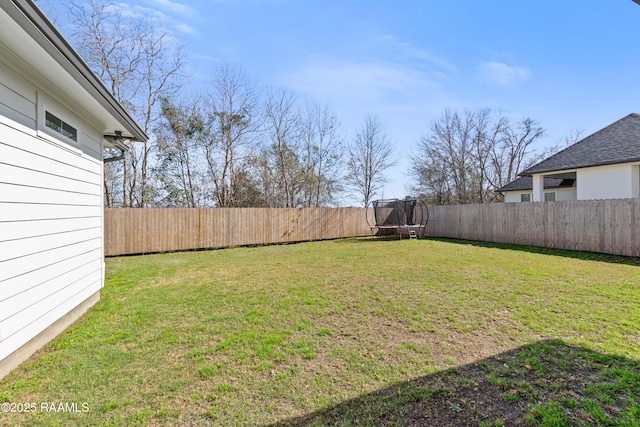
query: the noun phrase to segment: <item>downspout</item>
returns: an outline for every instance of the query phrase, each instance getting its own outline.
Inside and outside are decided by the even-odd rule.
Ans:
[[[103,162],[106,163],[122,160],[123,160],[125,155],[125,151],[121,149],[120,148],[121,153],[120,155],[103,159]]]

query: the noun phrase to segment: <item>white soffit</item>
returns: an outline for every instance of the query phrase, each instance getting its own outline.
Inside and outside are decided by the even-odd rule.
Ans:
[[[29,72],[29,77],[41,85],[52,95],[77,107],[76,113],[83,117],[87,118],[87,113],[94,118],[91,122],[98,121],[103,133],[112,134],[120,130],[124,135],[139,139],[148,139],[136,124],[131,125],[132,119],[124,120],[107,109],[104,104],[111,105],[115,100],[102,99],[98,90],[90,91],[92,83],[83,78],[82,72],[74,67],[71,60],[67,61],[62,60],[65,56],[62,52],[56,50],[61,58],[56,59],[5,11],[6,4],[3,0],[3,5],[0,11],[0,42],[24,63],[20,64],[8,63],[16,72],[24,75],[25,71]],[[49,40],[49,49],[55,49],[54,43]],[[37,31],[34,25],[31,31]],[[40,32],[44,38],[48,38]]]

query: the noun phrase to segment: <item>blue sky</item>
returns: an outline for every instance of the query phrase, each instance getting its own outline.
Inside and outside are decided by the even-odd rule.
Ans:
[[[583,137],[632,112],[640,112],[640,6],[631,0],[485,0],[481,1],[465,0],[366,0],[128,0],[120,3],[133,13],[153,14],[183,40],[190,54],[189,68],[193,83],[206,83],[216,66],[226,63],[238,65],[262,86],[285,86],[295,90],[301,99],[328,104],[339,116],[345,136],[350,139],[368,114],[375,114],[386,124],[389,137],[396,145],[400,162],[389,174],[389,182],[380,197],[404,197],[410,178],[407,174],[410,154],[419,138],[428,132],[429,124],[447,108],[460,110],[486,107],[504,112],[515,120],[527,117],[537,119],[549,134],[540,147],[560,141],[573,130],[584,129]],[[39,0],[43,10],[60,10],[61,0]]]

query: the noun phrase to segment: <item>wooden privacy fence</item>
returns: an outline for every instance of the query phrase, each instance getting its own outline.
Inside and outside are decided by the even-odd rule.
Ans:
[[[239,246],[307,241],[371,235],[364,208],[175,208],[168,209],[155,208],[143,209],[105,209],[105,255],[109,256]],[[373,214],[369,212],[371,223]]]
[[[441,237],[501,243],[506,243],[605,253],[629,256],[640,256],[640,199],[616,199],[604,200],[491,204],[477,205],[429,206],[428,237]]]
[[[185,250],[307,241],[372,235],[364,212],[372,225],[375,221],[372,210],[366,211],[362,208],[233,208],[163,209],[150,208],[146,209],[105,209],[105,255],[109,256]],[[428,236],[516,244],[634,256],[640,256],[640,199],[607,200],[490,204],[474,205],[429,206]]]

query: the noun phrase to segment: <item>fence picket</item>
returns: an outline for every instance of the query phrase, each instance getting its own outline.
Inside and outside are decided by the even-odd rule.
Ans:
[[[611,200],[490,204],[480,206],[476,205],[435,206],[429,207],[429,221],[427,233],[429,237],[454,238],[502,243],[514,243],[563,249],[590,251],[629,256],[640,256],[640,199],[615,199]]]
[[[305,241],[372,235],[367,221],[374,223],[372,208],[367,211],[361,208],[231,208],[165,209],[152,208],[148,209],[105,209],[105,256],[210,248]],[[500,243],[513,243],[632,256],[640,256],[640,199],[619,199],[561,202],[515,203],[476,205],[430,206],[426,236],[475,240]]]
[[[361,208],[205,208],[190,209],[186,208],[163,209],[159,208],[131,209],[105,209],[105,255],[110,256],[238,246],[247,245],[280,243],[371,235],[371,231],[366,221],[365,210]]]

